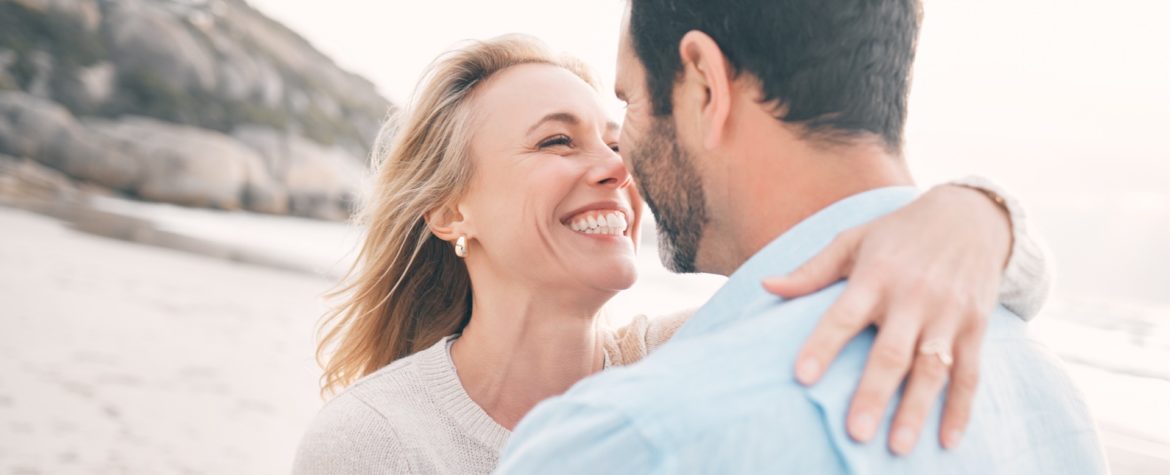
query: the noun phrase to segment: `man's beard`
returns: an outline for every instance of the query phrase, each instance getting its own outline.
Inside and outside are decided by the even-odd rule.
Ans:
[[[654,119],[650,132],[636,150],[630,150],[630,160],[641,195],[656,218],[660,259],[666,268],[677,273],[697,273],[696,260],[701,238],[708,219],[704,192],[697,172],[690,157],[677,141],[676,132],[672,119],[668,117]]]

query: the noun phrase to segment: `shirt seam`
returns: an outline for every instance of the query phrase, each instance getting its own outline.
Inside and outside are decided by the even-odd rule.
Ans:
[[[378,415],[386,424],[387,431],[392,435],[394,443],[401,448],[404,444],[404,440],[394,427],[388,416],[368,401],[356,394],[349,395],[368,409]],[[407,473],[414,473],[409,457],[404,456],[401,460],[407,469]]]

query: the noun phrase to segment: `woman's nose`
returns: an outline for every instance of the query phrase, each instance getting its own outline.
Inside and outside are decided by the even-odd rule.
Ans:
[[[590,181],[598,185],[620,189],[631,185],[632,178],[621,156],[614,151],[607,148],[604,154],[599,157],[597,162],[591,171]]]

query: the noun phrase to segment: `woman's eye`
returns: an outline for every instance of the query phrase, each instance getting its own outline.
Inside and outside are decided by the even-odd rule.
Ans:
[[[539,144],[539,148],[544,148],[556,146],[572,146],[572,139],[565,135],[558,135],[545,140]]]

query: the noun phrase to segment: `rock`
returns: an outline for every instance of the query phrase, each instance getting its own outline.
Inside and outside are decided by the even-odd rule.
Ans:
[[[324,219],[344,219],[350,214],[367,173],[364,158],[390,104],[369,81],[342,69],[295,32],[264,16],[243,0],[0,0],[7,25],[40,25],[36,28],[17,28],[0,37],[0,152],[27,158],[60,171],[83,186],[92,185],[149,199],[179,204],[293,214]]]
[[[52,96],[50,82],[52,79],[54,71],[54,62],[53,58],[49,53],[42,51],[34,51],[29,54],[29,61],[33,68],[32,76],[26,86],[26,90],[32,95],[44,98],[49,98]]]
[[[41,11],[47,11],[73,18],[84,28],[89,31],[96,31],[101,24],[102,16],[97,0],[8,0],[20,4],[29,9]]]
[[[14,35],[0,35],[0,53],[9,49],[17,54],[16,60],[0,58],[0,88],[17,88],[60,102],[76,115],[116,117],[124,114],[149,116],[168,121],[224,131],[243,125],[266,125],[304,136],[326,146],[338,145],[365,156],[389,104],[369,81],[343,70],[296,33],[258,12],[243,0],[0,0],[14,24],[42,25],[36,29],[16,30]]]
[[[301,216],[337,220],[347,219],[365,181],[366,172],[360,160],[339,147],[324,147],[299,136],[285,133],[269,128],[255,126],[239,128],[232,133],[234,137],[260,153],[269,172],[287,191],[289,199],[289,212]]]
[[[71,114],[62,107],[47,101],[40,101],[24,93],[9,91],[0,91],[0,152],[15,156],[34,157],[40,155],[47,136],[55,135],[58,130],[64,127],[73,120]]]
[[[49,156],[57,157],[60,164],[59,169],[75,178],[129,193],[136,193],[145,177],[144,157],[134,152],[128,145],[93,132],[90,128],[80,125],[64,132],[59,141],[49,146]]]
[[[184,205],[238,209],[243,208],[264,213],[284,213],[288,211],[289,198],[282,185],[272,178],[261,155],[249,147],[221,133],[139,117],[130,117],[118,120],[88,120],[79,122],[63,108],[51,102],[17,92],[0,92],[0,152],[18,156],[32,157],[75,178],[138,195],[146,199]]]
[[[110,52],[119,69],[118,73],[145,76],[179,90],[215,91],[217,83],[216,59],[205,43],[201,41],[182,19],[167,11],[157,2],[138,0],[122,0],[109,4],[105,23],[110,43]]]
[[[0,90],[11,89],[19,89],[19,83],[17,79],[9,69],[17,62],[17,55],[15,51],[7,49],[0,48]]]
[[[242,193],[242,203],[245,209],[253,211],[271,214],[285,214],[289,212],[289,206],[290,200],[288,194],[281,188],[269,182],[249,182],[245,187]]]
[[[187,126],[178,125],[142,117],[130,117],[115,121],[92,121],[87,124],[92,131],[119,142],[128,154],[138,156],[142,167],[142,178],[134,191],[144,199],[190,206],[213,207],[225,209],[242,209],[245,204],[245,192],[248,192],[248,205],[262,208],[257,211],[280,212],[280,188],[267,176],[260,156],[250,148],[223,134]]]
[[[343,220],[349,217],[355,204],[364,179],[365,170],[356,164],[351,157],[339,148],[324,148],[296,136],[290,136],[293,142],[288,165],[283,175],[279,177],[289,191],[290,212],[302,216],[336,220]]]
[[[258,88],[257,95],[264,106],[271,108],[276,108],[282,105],[285,94],[284,82],[278,70],[269,62],[261,59],[256,61],[258,66],[256,82]]]
[[[116,70],[113,64],[107,61],[83,68],[78,73],[78,78],[81,88],[81,94],[86,102],[90,104],[101,104],[112,98],[116,85]]]
[[[59,171],[44,166],[29,159],[22,159],[0,154],[0,201],[25,201],[29,200],[48,201],[76,200],[81,193],[75,183]]]
[[[137,156],[125,154],[119,145],[102,137],[95,136],[62,107],[50,101],[19,92],[0,92],[0,153],[32,158],[76,178],[93,182],[114,189],[132,191],[141,178],[141,165]]]
[[[271,107],[279,106],[283,92],[282,88],[283,84],[279,74],[261,57],[250,54],[234,37],[213,33],[206,36],[218,57],[218,86],[217,94],[230,101],[248,101],[257,98],[263,98],[264,103]],[[269,91],[264,89],[274,86],[275,90]]]

